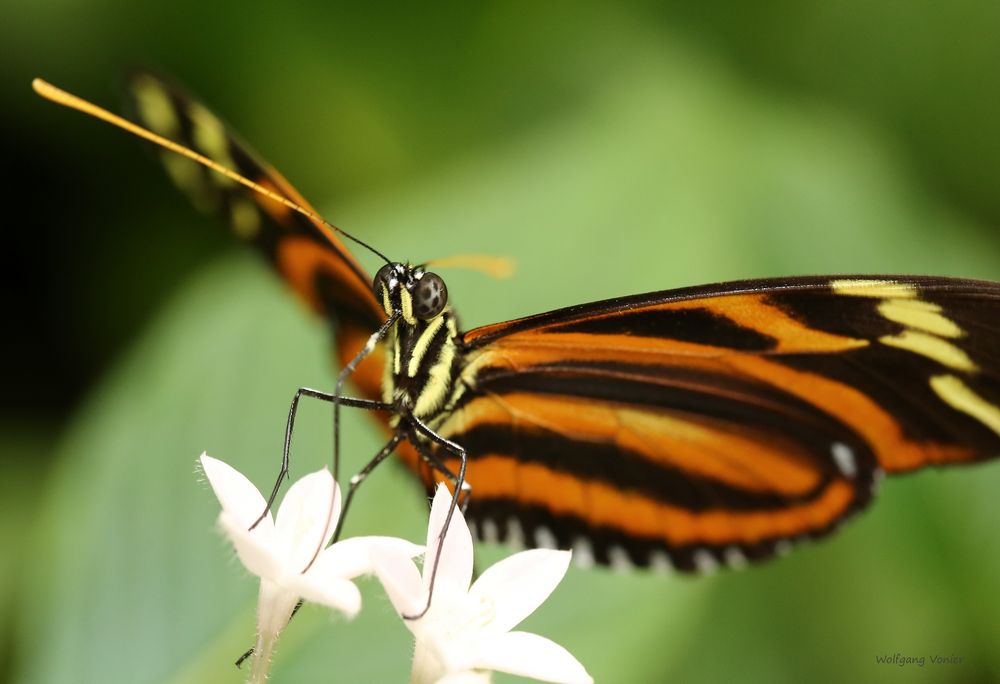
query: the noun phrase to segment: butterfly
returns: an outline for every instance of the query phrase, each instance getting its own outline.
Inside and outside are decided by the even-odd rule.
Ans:
[[[577,563],[708,573],[722,566],[739,567],[786,553],[803,540],[824,537],[871,502],[883,476],[993,459],[1000,451],[1000,282],[925,276],[816,276],[738,281],[615,298],[462,331],[442,278],[424,266],[394,261],[322,220],[287,180],[237,139],[215,115],[174,85],[141,71],[127,81],[131,109],[145,128],[202,156],[199,160],[160,150],[168,174],[199,205],[227,216],[236,236],[254,246],[307,305],[330,324],[341,373],[334,395],[301,388],[294,398],[285,445],[286,458],[296,405],[303,395],[337,400],[336,405],[370,408],[390,438],[361,475],[394,452],[430,492],[437,482],[467,483],[466,517],[478,538],[520,545],[572,549]],[[344,236],[382,256],[385,263],[371,279],[348,249]],[[94,114],[63,91],[37,84],[50,98]],[[349,378],[360,397],[342,398],[341,383]]]

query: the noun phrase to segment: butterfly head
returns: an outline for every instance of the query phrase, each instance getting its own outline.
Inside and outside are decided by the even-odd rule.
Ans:
[[[386,264],[379,269],[374,278],[373,287],[375,295],[385,310],[387,317],[399,312],[406,323],[414,326],[418,320],[431,320],[443,312],[447,304],[447,288],[443,279],[435,273],[426,271],[423,267],[395,262]]]

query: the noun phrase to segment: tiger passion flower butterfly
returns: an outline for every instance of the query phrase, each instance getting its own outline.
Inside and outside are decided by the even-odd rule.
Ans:
[[[254,246],[309,307],[330,323],[342,369],[331,393],[301,387],[292,398],[280,473],[267,505],[273,504],[287,469],[295,413],[302,396],[333,403],[335,480],[338,474],[340,408],[370,409],[386,431],[386,443],[350,483],[344,507],[373,468],[394,452],[432,494],[439,481],[453,484],[450,518],[461,498],[470,527],[484,540],[572,550],[578,563],[707,573],[723,566],[738,568],[788,552],[799,541],[824,537],[870,503],[882,477],[931,467],[978,463],[1000,455],[1000,283],[947,277],[877,275],[813,276],[741,281],[633,295],[584,304],[466,331],[461,330],[444,281],[426,265],[394,261],[320,217],[285,178],[250,151],[208,109],[159,78],[140,71],[127,84],[133,111],[146,129],[36,79],[34,87],[42,96],[112,123],[161,146],[170,176],[202,205],[218,207],[239,237]],[[385,261],[372,280],[342,241],[349,240]],[[343,395],[348,380],[360,396]]]

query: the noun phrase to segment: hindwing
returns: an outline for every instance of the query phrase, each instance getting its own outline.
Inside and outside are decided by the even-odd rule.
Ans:
[[[822,536],[868,503],[882,474],[992,458],[1000,454],[1000,284],[989,282],[928,277],[853,276],[747,281],[641,295],[584,305],[472,330],[464,335],[463,391],[437,425],[441,433],[467,447],[472,496],[468,514],[483,537],[576,549],[583,560],[708,570],[720,564],[738,565],[780,553],[797,540]]]

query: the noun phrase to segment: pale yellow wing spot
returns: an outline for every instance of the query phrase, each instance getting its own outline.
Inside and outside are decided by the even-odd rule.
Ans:
[[[143,77],[136,79],[133,85],[133,90],[140,114],[151,130],[167,137],[176,138],[180,132],[180,123],[168,94],[152,79]]]
[[[970,372],[975,372],[979,369],[963,350],[947,341],[929,334],[913,330],[905,330],[901,333],[893,336],[884,336],[878,339],[883,344],[924,356],[952,369]]]
[[[180,136],[181,127],[174,106],[167,93],[154,80],[144,77],[136,79],[133,89],[139,113],[151,130],[174,140]],[[198,164],[189,159],[164,152],[161,157],[167,172],[174,184],[193,196],[200,209],[208,209],[208,200],[201,194],[203,179]]]
[[[160,155],[167,174],[176,186],[190,195],[198,209],[208,209],[212,208],[203,187],[203,177],[199,165],[192,160],[165,152]]]
[[[238,237],[247,240],[251,240],[256,237],[261,227],[260,215],[254,203],[246,197],[236,196],[232,199],[230,211],[233,228]]]
[[[210,112],[199,103],[191,103],[188,108],[188,114],[193,125],[192,130],[192,138],[195,146],[217,162],[228,168],[237,168],[230,154],[228,140],[223,124]],[[228,177],[214,174],[211,176],[220,186],[233,187],[236,183]]]
[[[38,95],[57,104],[79,111],[122,129],[168,150],[192,160],[265,197],[303,215],[332,230],[342,232],[313,211],[270,189],[259,183],[245,177],[218,162],[171,139],[122,118],[105,109],[54,86],[41,79],[37,78],[32,81],[32,87]]]
[[[966,384],[959,378],[953,375],[939,375],[931,378],[930,385],[936,394],[946,403],[953,408],[974,418],[1000,436],[1000,408],[978,395]]]
[[[918,297],[918,291],[916,285],[888,280],[843,279],[831,281],[830,285],[835,294],[841,295],[887,299],[909,299]]]
[[[882,344],[926,357],[952,369],[975,373],[979,369],[965,351],[945,339],[962,337],[964,333],[960,326],[942,313],[942,307],[933,303],[920,300],[917,287],[912,284],[885,280],[843,279],[831,281],[831,288],[839,295],[864,297],[881,299],[877,307],[878,313],[887,320],[903,325],[906,329],[896,335],[886,335],[878,339]]]
[[[963,335],[962,329],[953,321],[942,314],[942,308],[936,304],[915,299],[886,299],[878,305],[878,311],[883,317],[912,329],[921,331],[942,337],[955,338]]]

